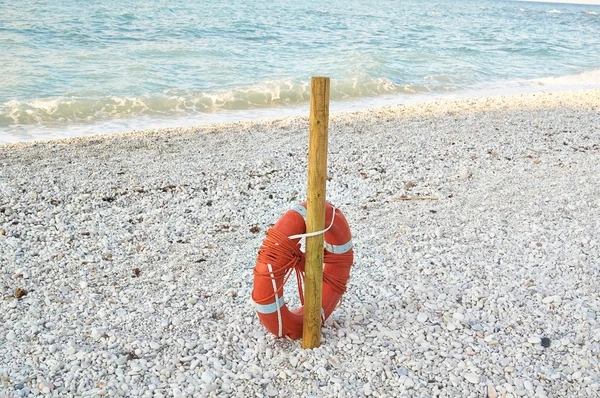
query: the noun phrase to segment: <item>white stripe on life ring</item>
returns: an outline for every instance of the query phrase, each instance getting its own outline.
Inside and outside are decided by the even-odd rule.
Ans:
[[[295,205],[291,210],[295,211],[298,213],[306,220],[306,208],[300,205]]]
[[[262,304],[254,303],[255,307],[255,310],[259,313],[265,314],[269,314],[279,311],[277,310],[285,305],[284,297],[278,297],[280,298],[276,301],[270,304]]]
[[[353,244],[352,240],[349,240],[348,242],[342,245],[334,245],[327,242],[325,242],[325,249],[334,254],[342,254],[347,252],[353,248]]]

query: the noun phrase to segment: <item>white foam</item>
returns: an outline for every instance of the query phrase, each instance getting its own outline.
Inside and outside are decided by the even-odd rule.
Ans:
[[[595,86],[600,85],[600,69],[596,69],[579,73],[556,77],[547,77],[536,79],[528,81],[534,84],[545,86]]]
[[[284,106],[307,103],[310,96],[310,82],[289,79],[266,81],[250,86],[214,92],[188,92],[180,90],[166,90],[161,95],[142,97],[128,97],[110,96],[93,98],[89,97],[79,97],[67,98],[63,97],[36,99],[25,101],[11,101],[0,105],[0,126],[14,125],[50,124],[61,122],[80,122],[144,116],[173,115],[220,112],[226,110],[236,111],[263,108],[277,108]],[[373,78],[365,74],[358,73],[349,76],[345,79],[331,81],[331,100],[353,99],[363,97],[371,97],[396,93],[416,93],[429,92],[431,88],[420,85],[398,85],[385,78]],[[434,92],[445,84],[442,81],[432,82]]]
[[[582,4],[589,5],[600,5],[600,1],[598,0],[519,0],[517,1],[530,2],[552,3],[563,4],[573,4],[584,5]]]
[[[562,12],[556,9],[551,9],[553,10],[548,10],[547,13],[560,13]]]

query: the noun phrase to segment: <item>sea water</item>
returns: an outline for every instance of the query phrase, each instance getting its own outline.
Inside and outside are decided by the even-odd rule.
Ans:
[[[526,91],[600,87],[600,6],[496,0],[374,0],[370,1],[260,0],[195,1],[181,0],[110,0],[81,2],[25,0],[0,2],[0,143],[115,132],[147,128],[307,114],[311,75],[331,77],[331,111],[422,101],[438,97],[482,96]]]

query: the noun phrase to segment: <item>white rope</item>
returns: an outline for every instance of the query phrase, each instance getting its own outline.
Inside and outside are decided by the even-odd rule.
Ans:
[[[333,226],[335,218],[336,208],[332,205],[333,211],[332,219],[330,224],[326,229],[319,231],[309,233],[293,235],[288,237],[290,239],[296,239],[306,237],[311,237],[323,234],[326,232]]]
[[[282,337],[282,320],[281,311],[279,305],[279,297],[277,293],[277,288],[275,278],[273,274],[273,271],[271,263],[267,264],[271,277],[272,284],[275,296],[275,301],[278,320],[278,337]]]

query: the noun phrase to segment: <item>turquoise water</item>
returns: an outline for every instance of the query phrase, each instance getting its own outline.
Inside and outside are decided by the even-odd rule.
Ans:
[[[600,87],[600,6],[503,1],[461,0],[440,1],[418,0],[333,1],[328,2],[277,0],[203,2],[106,0],[93,2],[0,1],[0,143],[129,130],[156,126],[197,124],[209,121],[251,119],[301,113],[307,108],[311,75],[331,76],[332,111],[420,100],[442,96],[481,95],[544,89]]]

